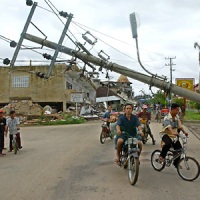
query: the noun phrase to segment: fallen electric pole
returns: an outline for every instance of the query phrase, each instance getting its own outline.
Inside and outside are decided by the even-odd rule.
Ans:
[[[94,64],[95,65],[108,69],[115,72],[129,77],[152,86],[159,88],[164,91],[173,93],[180,96],[180,97],[184,97],[189,100],[195,101],[196,102],[200,102],[200,94],[194,92],[183,88],[165,81],[166,80],[161,80],[155,76],[150,76],[140,73],[137,72],[126,67],[111,62],[107,62],[101,59],[91,55],[65,47],[66,46],[61,46],[60,48],[60,52],[70,55]],[[52,49],[56,49],[57,48],[57,44],[52,42],[26,33],[23,38],[36,43],[37,43]]]

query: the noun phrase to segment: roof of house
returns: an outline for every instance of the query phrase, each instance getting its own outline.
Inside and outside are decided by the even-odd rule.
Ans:
[[[117,81],[117,82],[126,83],[132,83],[128,80],[127,76],[121,75],[120,76]]]

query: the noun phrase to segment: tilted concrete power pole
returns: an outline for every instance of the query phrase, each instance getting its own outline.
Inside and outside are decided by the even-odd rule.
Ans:
[[[169,57],[164,59],[169,59],[170,61],[170,63],[169,64],[165,64],[165,66],[170,66],[170,83],[172,86],[172,70],[173,72],[172,66],[177,64],[172,63],[172,59],[176,59],[176,57],[171,58],[173,57]],[[170,94],[170,103],[172,99],[172,94]]]
[[[173,84],[170,85],[170,83],[163,80],[161,80],[153,76],[149,76],[135,71],[126,67],[110,62],[106,62],[101,59],[94,56],[71,49],[64,46],[61,46],[60,51],[64,53],[87,61],[93,63],[93,64],[98,66],[102,66],[102,67],[129,77],[139,81],[147,84],[161,89],[166,91],[170,91],[177,95],[196,102],[200,102],[200,94],[188,90]],[[30,41],[34,42],[38,44],[42,44],[47,47],[52,49],[56,49],[57,45],[57,44],[52,42],[26,33],[24,36],[24,38]]]

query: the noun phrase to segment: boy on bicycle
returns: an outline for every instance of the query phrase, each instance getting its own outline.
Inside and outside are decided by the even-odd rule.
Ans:
[[[178,134],[178,130],[181,130],[185,135],[189,135],[188,134],[184,129],[178,116],[179,110],[179,105],[176,103],[172,103],[171,106],[171,110],[164,118],[163,124],[163,128],[161,132],[162,136],[162,142],[161,140],[162,150],[160,156],[160,162],[163,162],[165,158],[167,153],[171,147],[172,146],[175,150],[177,149],[181,149],[182,147],[180,142],[178,141],[180,140],[174,141]],[[174,166],[177,167],[177,165],[180,159],[180,157],[178,157],[174,162]]]
[[[10,153],[13,149],[12,145],[13,135],[15,134],[17,136],[16,140],[17,138],[17,143],[20,150],[22,148],[21,144],[21,140],[19,130],[20,129],[19,124],[20,124],[19,120],[15,115],[15,111],[10,111],[10,116],[7,120],[6,123],[8,130],[7,128],[7,132],[9,129],[9,140],[10,138],[9,146],[10,150],[9,151]]]

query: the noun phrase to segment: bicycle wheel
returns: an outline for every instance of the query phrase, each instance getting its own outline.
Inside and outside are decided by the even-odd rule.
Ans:
[[[166,162],[161,162],[163,163],[159,162],[159,158],[161,151],[159,150],[155,150],[151,155],[151,163],[153,167],[156,171],[160,171],[163,170],[166,164]]]
[[[128,172],[128,176],[129,182],[131,185],[135,185],[138,179],[139,171],[139,159],[134,157],[131,157],[128,161],[128,167],[129,165]]]
[[[106,132],[105,134],[103,130],[100,135],[100,140],[101,144],[104,144],[106,139]]]
[[[17,154],[18,147],[16,141],[14,141],[12,142],[14,153],[15,154]]]
[[[191,157],[184,157],[186,158],[181,158],[178,164],[177,170],[180,177],[185,180],[188,181],[192,181],[198,178],[200,173],[200,166],[197,160]]]

